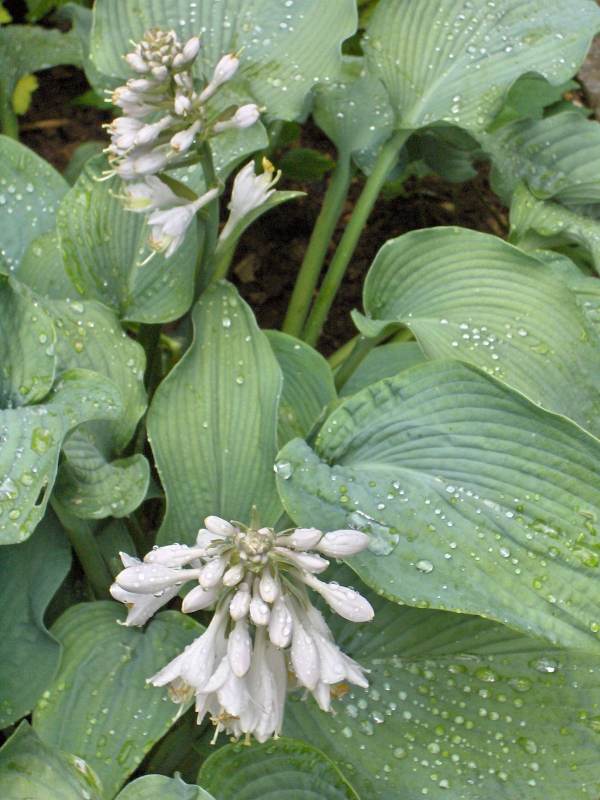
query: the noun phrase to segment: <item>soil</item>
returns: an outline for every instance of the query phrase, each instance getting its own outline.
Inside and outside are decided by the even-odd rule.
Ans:
[[[454,184],[433,176],[407,181],[404,196],[388,200],[380,199],[372,213],[333,308],[319,347],[327,355],[356,334],[348,312],[361,306],[361,294],[364,277],[377,251],[386,240],[411,230],[438,225],[457,225],[505,236],[507,228],[507,214],[488,185],[486,170],[483,166],[475,179],[463,184]],[[281,182],[280,188],[304,190],[307,196],[275,209],[252,226],[240,244],[232,277],[243,297],[250,302],[262,328],[277,328],[281,325],[299,266],[320,208],[327,183],[325,179],[301,185]],[[106,139],[102,126],[111,116],[101,109],[77,105],[77,99],[89,88],[83,73],[74,68],[61,66],[38,73],[39,88],[34,94],[31,108],[21,120],[21,140],[61,171],[65,169],[78,145],[85,142]],[[314,148],[333,156],[330,143],[315,126],[308,124],[303,129],[300,141],[293,145]],[[360,191],[363,178],[357,177],[354,181],[330,252],[332,252]]]

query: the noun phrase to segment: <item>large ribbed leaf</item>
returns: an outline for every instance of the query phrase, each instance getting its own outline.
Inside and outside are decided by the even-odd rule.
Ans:
[[[26,540],[43,516],[55,478],[61,445],[68,432],[81,423],[97,419],[115,419],[121,414],[120,397],[117,387],[105,377],[86,370],[71,370],[64,373],[45,402],[41,404],[0,411],[0,517],[0,544],[10,544]]]
[[[392,342],[375,348],[371,351],[344,385],[340,392],[341,397],[353,394],[369,385],[387,377],[391,377],[408,368],[426,360],[418,344],[414,342]]]
[[[364,308],[371,319],[355,316],[363,332],[377,334],[395,321],[411,328],[426,355],[432,358],[456,358],[476,365],[522,392],[544,408],[564,414],[595,433],[600,432],[600,341],[572,293],[547,265],[493,236],[460,228],[435,228],[411,232],[387,243],[379,252],[369,272],[364,288]]]
[[[68,189],[68,184],[49,164],[25,146],[14,140],[5,136],[0,137],[0,271],[7,272],[16,270],[26,248],[30,241],[54,227],[57,207],[60,200]],[[0,38],[6,33],[0,28]]]
[[[600,220],[564,206],[551,200],[544,201],[536,199],[524,184],[519,184],[514,191],[510,209],[511,239],[519,244],[520,248],[559,247],[566,245],[578,245],[588,257],[590,262],[600,273]]]
[[[358,526],[371,534],[370,550],[351,559],[351,565],[369,585],[399,602],[479,614],[564,645],[600,651],[600,622],[598,584],[600,552],[596,539],[600,515],[599,442],[570,421],[544,411],[474,368],[457,362],[437,362],[420,365],[371,386],[350,398],[327,419],[312,449],[299,438],[286,445],[278,456],[278,487],[287,511],[297,524],[330,529]]]
[[[117,796],[116,800],[214,800],[213,796],[200,787],[185,783],[178,777],[172,779],[161,775],[146,775],[127,785]]]
[[[148,416],[148,433],[167,499],[167,510],[159,536],[163,542],[191,542],[209,513],[248,523],[252,506],[256,505],[263,524],[273,524],[282,512],[274,481],[273,464],[276,453],[277,412],[282,375],[268,340],[258,328],[252,312],[231,284],[221,282],[206,291],[193,310],[195,334],[193,343],[182,359],[158,388]]]
[[[356,793],[333,762],[318,750],[305,742],[285,738],[272,742],[249,746],[242,744],[228,745],[219,749],[203,764],[198,777],[198,782],[203,784],[220,800],[318,800],[358,800]]]
[[[149,466],[144,456],[139,454],[123,459],[116,458],[129,441],[146,406],[146,395],[143,382],[145,359],[142,347],[125,334],[115,313],[96,302],[61,301],[53,300],[44,304],[53,317],[57,333],[56,351],[59,371],[75,367],[90,368],[103,374],[117,385],[121,396],[123,413],[115,420],[83,426],[69,437],[64,446],[64,458],[61,464],[55,490],[62,505],[75,515],[86,518],[121,517],[135,509],[144,500],[149,478]]]
[[[122,517],[128,515],[142,503],[146,495],[150,477],[150,467],[144,455],[136,454],[128,457],[111,460],[110,456],[102,452],[94,426],[72,432],[63,446],[64,459],[60,466],[55,488],[55,496],[70,513],[82,518]]]
[[[77,292],[66,271],[61,247],[56,228],[34,238],[29,244],[25,251],[16,271],[17,278],[36,292],[39,296],[61,299],[77,296]]]
[[[52,320],[29,291],[15,281],[0,276],[0,408],[15,408],[39,401],[47,395],[53,383],[56,365],[55,348],[55,332]]]
[[[83,760],[69,755],[49,746],[38,737],[25,720],[0,750],[0,796],[5,800],[67,800],[101,800],[102,796],[100,784],[95,774]]]
[[[29,713],[44,690],[52,680],[59,663],[60,647],[55,638],[49,634],[44,624],[44,611],[68,571],[71,559],[68,541],[53,514],[49,514],[26,543],[0,548],[0,728],[4,728]]]
[[[338,638],[347,651],[369,670],[370,689],[342,686],[341,699],[334,702],[335,716],[325,715],[311,702],[288,702],[285,733],[311,741],[338,764],[365,800],[525,800],[589,800],[600,792],[600,767],[597,756],[600,713],[600,678],[596,655],[556,650],[487,621],[459,615],[399,607],[375,598],[376,618],[366,626],[338,625]]]
[[[523,179],[537,199],[552,198],[566,205],[600,203],[600,188],[595,177],[600,169],[600,128],[596,121],[587,120],[577,111],[568,111],[539,120],[523,120],[504,126],[494,133],[481,136],[482,145],[492,156],[494,167],[493,185],[504,198],[509,198],[518,182]]]
[[[160,613],[143,631],[117,624],[126,615],[123,607],[115,603],[103,601],[72,606],[55,623],[51,631],[64,648],[60,669],[53,683],[44,694],[34,713],[34,727],[45,742],[85,759],[101,777],[106,798],[111,798],[149,750],[169,729],[177,714],[178,706],[167,701],[162,690],[146,684],[146,680],[184,648],[202,630],[195,621],[177,612],[168,611]]]
[[[567,14],[561,0],[396,0],[381,0],[369,24],[365,49],[370,70],[382,79],[389,93],[401,128],[416,128],[441,120],[474,130],[483,130],[498,111],[509,88],[520,75],[533,70],[555,84],[562,83],[574,73],[584,57],[594,32],[600,27],[600,13],[593,3],[586,0],[572,0]]]
[[[187,311],[192,301],[194,276],[198,246],[196,227],[191,225],[184,242],[170,260],[158,253],[145,265],[141,265],[150,252],[147,242],[149,231],[145,216],[126,211],[117,196],[121,182],[116,178],[106,181],[98,181],[106,163],[100,158],[89,162],[75,184],[62,201],[58,214],[58,227],[67,272],[81,298],[98,300],[116,311],[121,318],[150,323],[156,323],[175,319]]]
[[[266,333],[283,374],[283,386],[279,409],[278,439],[280,446],[294,437],[307,435],[329,403],[335,400],[337,396],[331,370],[326,360],[313,348],[292,336],[273,330]]]
[[[364,58],[345,58],[340,77],[336,82],[322,84],[317,88],[313,113],[315,121],[336,146],[339,153],[343,155],[354,154],[360,164],[369,163],[381,143],[390,136],[393,129],[394,117],[386,91],[379,79],[364,71]]]
[[[58,372],[74,368],[90,369],[104,375],[116,384],[119,389],[123,404],[123,414],[118,420],[108,426],[102,438],[118,451],[129,442],[138,422],[146,407],[146,394],[144,386],[145,355],[142,346],[125,334],[114,312],[97,302],[91,301],[86,302],[54,300],[43,304],[48,314],[53,318],[57,332],[56,351]]]
[[[337,0],[325,3],[320,0],[199,0],[98,0],[95,5],[91,46],[93,62],[107,77],[121,79],[130,76],[122,56],[131,49],[131,40],[138,42],[148,28],[156,27],[174,29],[183,40],[194,35],[200,35],[203,47],[197,62],[198,72],[208,78],[219,58],[226,53],[236,51],[241,52],[241,67],[235,82],[266,108],[270,116],[289,119],[299,116],[311,87],[320,80],[329,79],[337,73],[341,59],[340,53],[342,41],[353,34],[356,28],[357,18],[354,0]]]

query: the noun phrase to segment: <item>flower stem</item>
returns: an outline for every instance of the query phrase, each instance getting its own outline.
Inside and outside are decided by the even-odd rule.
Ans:
[[[359,240],[361,234],[386,179],[411,131],[401,129],[382,148],[372,172],[365,185],[326,274],[301,337],[313,347],[317,342],[345,273]]]
[[[332,370],[335,370],[348,358],[360,336],[361,335],[356,335],[328,357],[328,363]]]
[[[230,241],[234,238],[230,236],[225,241],[223,246],[217,246],[215,252],[215,265],[212,278],[213,282],[226,278],[230,268],[236,249],[237,240]]]
[[[61,504],[53,498],[52,506],[66,532],[86,576],[96,597],[103,598],[107,596],[109,587],[113,581],[111,573],[103,557],[90,523],[73,515]]]
[[[356,339],[355,344],[351,352],[341,365],[335,375],[335,385],[338,392],[340,391],[361,363],[371,351],[384,337],[376,337],[368,338],[361,335]]]
[[[325,195],[322,207],[314,228],[298,275],[282,329],[287,334],[299,337],[306,319],[327,251],[348,194],[353,171],[350,154],[340,154]]]
[[[206,220],[205,225],[205,235],[202,261],[199,266],[199,271],[196,283],[196,300],[209,281],[206,276],[212,276],[217,242],[220,217],[219,199],[215,198],[202,212]],[[212,152],[208,142],[203,142],[200,149],[201,160],[207,189],[218,185],[218,180],[214,166]],[[203,272],[205,277],[200,276]]]

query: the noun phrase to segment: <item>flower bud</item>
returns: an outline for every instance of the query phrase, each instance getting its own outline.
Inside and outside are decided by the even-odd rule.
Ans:
[[[362,551],[368,546],[369,540],[368,535],[360,531],[352,530],[339,530],[326,533],[317,545],[318,550],[328,556],[335,558],[342,558],[354,555]]]

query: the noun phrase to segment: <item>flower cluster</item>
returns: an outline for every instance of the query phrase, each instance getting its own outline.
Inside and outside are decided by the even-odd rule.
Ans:
[[[251,127],[259,118],[260,112],[255,104],[243,105],[225,118],[220,114],[211,113],[206,104],[221,87],[234,76],[239,66],[239,58],[234,54],[227,54],[220,59],[210,80],[200,92],[196,90],[191,70],[200,50],[200,39],[194,36],[182,45],[174,31],[154,29],[147,32],[144,37],[125,58],[128,64],[138,75],[112,93],[112,102],[124,112],[108,126],[111,142],[107,149],[111,166],[110,175],[116,174],[126,182],[124,200],[128,210],[151,213],[148,220],[151,230],[150,245],[152,253],[163,252],[168,259],[178,248],[195,213],[218,195],[218,189],[212,186],[203,196],[191,201],[176,194],[156,175],[167,168],[180,165],[199,137],[202,141],[228,130]]]
[[[215,607],[214,615],[205,632],[148,681],[157,686],[168,686],[171,699],[182,704],[195,697],[199,722],[208,711],[216,727],[216,736],[222,729],[234,736],[251,735],[261,742],[281,732],[288,685],[306,688],[325,712],[331,708],[331,687],[345,680],[364,688],[368,685],[361,667],[339,649],[320,611],[312,603],[306,587],[316,591],[337,614],[354,622],[369,621],[374,613],[368,601],[353,589],[315,577],[330,565],[325,557],[342,558],[362,551],[369,541],[365,533],[353,530],[341,530],[325,533],[315,529],[294,529],[278,533],[270,528],[233,524],[215,516],[207,518],[194,546],[176,544],[155,548],[140,561],[122,553],[124,568],[111,588],[112,596],[130,608],[125,625],[142,625],[189,581],[196,583],[182,601],[182,611],[189,612]]]

